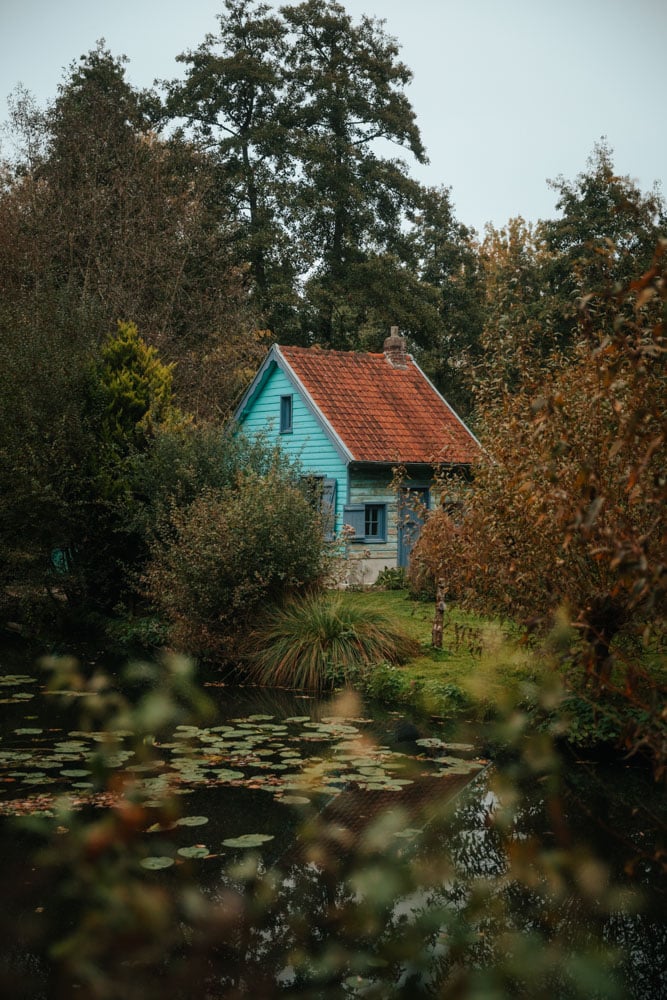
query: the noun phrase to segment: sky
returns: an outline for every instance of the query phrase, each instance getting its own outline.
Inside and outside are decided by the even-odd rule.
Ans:
[[[617,173],[630,176],[646,191],[657,181],[667,196],[667,129],[664,121],[667,92],[667,0],[340,0],[355,21],[364,13],[385,20],[385,30],[399,41],[402,59],[414,73],[408,92],[430,161],[422,167],[404,153],[412,174],[424,184],[449,187],[458,220],[482,233],[486,222],[500,227],[517,214],[529,221],[556,217],[555,197],[546,180],[561,175],[571,180],[584,170],[596,142],[604,135],[613,150]],[[0,0],[0,119],[6,118],[6,98],[19,82],[42,104],[53,98],[69,64],[104,38],[113,55],[127,55],[129,81],[140,88],[183,73],[175,55],[200,44],[207,32],[215,32],[223,0]]]

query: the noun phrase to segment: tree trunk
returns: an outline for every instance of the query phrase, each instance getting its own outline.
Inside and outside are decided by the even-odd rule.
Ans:
[[[432,631],[432,644],[434,648],[442,649],[443,643],[443,625],[446,606],[445,598],[446,590],[445,580],[441,579],[437,582],[435,609],[435,616]]]

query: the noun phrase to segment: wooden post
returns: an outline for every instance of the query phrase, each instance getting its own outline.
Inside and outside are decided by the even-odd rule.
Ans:
[[[446,584],[444,578],[437,581],[435,609],[435,616],[432,631],[432,644],[434,648],[442,649],[443,643],[443,628],[444,616],[446,608],[445,596],[446,592]]]

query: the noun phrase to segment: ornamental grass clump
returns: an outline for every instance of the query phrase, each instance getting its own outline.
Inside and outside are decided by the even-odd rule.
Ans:
[[[407,635],[383,614],[362,603],[339,594],[320,593],[294,599],[268,613],[263,623],[252,632],[247,662],[250,675],[262,686],[310,690],[319,690],[351,677],[360,671],[367,671],[380,662],[401,663],[418,652],[419,644]]]

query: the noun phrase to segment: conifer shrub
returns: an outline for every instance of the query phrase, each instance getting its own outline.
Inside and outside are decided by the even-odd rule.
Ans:
[[[271,610],[253,631],[247,661],[251,677],[264,686],[312,690],[319,690],[356,675],[359,671],[366,672],[379,663],[398,664],[418,652],[419,644],[408,636],[385,615],[357,600],[352,603],[341,594],[322,592],[299,597]]]

